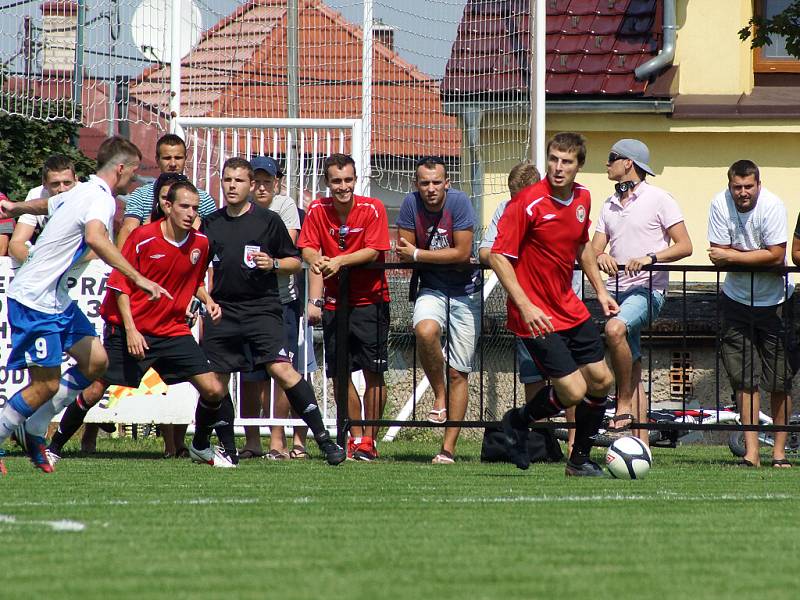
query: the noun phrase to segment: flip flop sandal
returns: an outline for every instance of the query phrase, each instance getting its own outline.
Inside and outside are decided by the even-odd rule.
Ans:
[[[778,468],[788,468],[792,467],[792,463],[787,459],[785,458],[783,459],[776,459],[772,460],[772,466]]]
[[[238,454],[240,460],[245,459],[261,458],[265,456],[263,452],[246,448],[243,448]]]
[[[621,413],[609,419],[609,424],[606,428],[607,431],[614,433],[629,431],[635,419],[633,414],[629,413]],[[621,421],[619,420],[627,421],[627,424],[620,426],[616,426],[617,421]],[[614,426],[611,426],[613,422]]]
[[[436,423],[438,424],[447,422],[447,409],[445,408],[438,409],[432,408],[429,412],[427,416],[427,420],[432,423]]]
[[[301,460],[308,459],[309,455],[306,450],[306,449],[301,446],[294,446],[289,453],[289,458],[293,460]]]
[[[759,466],[747,459],[743,458],[741,460],[736,463],[734,463],[738,466],[740,466],[750,468],[754,468]]]
[[[268,460],[281,461],[289,459],[289,455],[285,453],[279,451],[275,449],[273,449],[266,454],[262,454],[263,457]]]

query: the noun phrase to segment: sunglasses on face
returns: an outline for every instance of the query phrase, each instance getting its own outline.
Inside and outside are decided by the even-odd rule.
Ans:
[[[627,157],[624,156],[616,153],[615,152],[611,152],[608,156],[608,164],[614,163],[618,160],[627,160]]]

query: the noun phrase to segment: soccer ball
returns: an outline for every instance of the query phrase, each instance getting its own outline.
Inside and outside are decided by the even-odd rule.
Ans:
[[[652,455],[649,448],[640,440],[635,437],[623,437],[614,441],[608,449],[606,456],[606,466],[613,477],[621,479],[641,479],[645,477],[649,470],[652,463]]]

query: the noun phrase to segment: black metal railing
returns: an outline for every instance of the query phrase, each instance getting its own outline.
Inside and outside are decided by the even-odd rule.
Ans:
[[[634,423],[631,428],[661,431],[720,430],[751,431],[800,431],[800,425],[790,422],[790,415],[785,415],[788,425],[726,423],[716,422],[731,402],[730,395],[724,391],[727,377],[721,368],[721,318],[719,302],[723,272],[745,272],[751,274],[751,298],[757,273],[776,273],[784,278],[784,299],[788,306],[793,306],[795,299],[789,283],[789,275],[800,271],[793,267],[750,268],[671,264],[646,267],[651,292],[654,273],[668,271],[673,277],[662,314],[642,330],[642,381],[646,383],[648,413],[667,401],[680,410],[699,408],[718,413],[715,422],[650,422]],[[450,265],[420,265],[404,263],[376,263],[361,268],[386,270],[391,294],[391,317],[388,389],[390,410],[396,410],[402,397],[408,395],[411,408],[407,418],[351,419],[346,415],[349,379],[348,317],[349,269],[341,269],[340,274],[337,327],[336,370],[337,425],[341,441],[352,425],[391,427],[437,427],[456,426],[471,428],[494,426],[505,410],[521,403],[514,335],[505,330],[505,292],[499,282],[489,294],[482,293],[481,310],[482,329],[476,348],[477,369],[470,377],[467,418],[457,422],[433,423],[419,417],[422,396],[417,397],[416,391],[421,380],[410,316],[413,306],[408,301],[408,271],[418,268],[434,270],[475,269],[476,264]],[[713,383],[711,393],[699,398],[684,385],[678,397],[654,391],[654,379],[664,373],[655,363],[657,352],[678,347],[682,354],[691,352],[713,353]],[[595,321],[602,326],[607,319],[600,310],[591,286],[584,284],[582,296]],[[794,320],[786,324],[785,357],[794,346]],[[572,423],[541,422],[534,426],[543,428],[574,427]],[[751,344],[749,381],[753,380],[755,373],[755,350]],[[491,270],[482,266],[482,290],[490,280]],[[774,368],[784,368],[791,378],[792,367],[785,363]],[[687,366],[682,364],[682,381],[687,379]],[[701,273],[709,274],[706,282],[696,277]],[[699,388],[709,389],[708,381]],[[445,382],[449,398],[449,381]]]

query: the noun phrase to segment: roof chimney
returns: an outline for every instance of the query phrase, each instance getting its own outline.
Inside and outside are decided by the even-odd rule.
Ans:
[[[43,3],[41,7],[42,15],[43,56],[42,69],[44,73],[53,72],[72,74],[75,68],[75,55],[78,12],[78,3],[73,0],[51,0]]]
[[[384,24],[382,20],[378,18],[373,19],[373,39],[382,44],[390,50],[394,52],[394,27]]]

